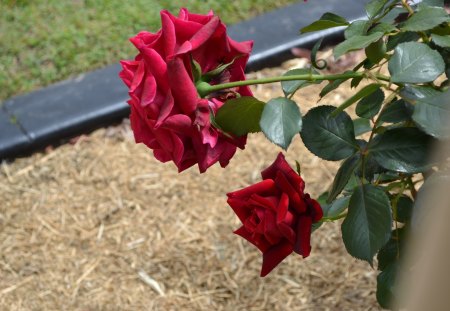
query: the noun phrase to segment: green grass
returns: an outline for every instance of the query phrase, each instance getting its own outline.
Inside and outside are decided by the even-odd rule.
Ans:
[[[205,13],[212,9],[218,14],[225,23],[230,24],[295,1],[293,0],[280,0],[268,3],[264,0],[244,0],[240,1],[222,0],[193,0],[187,1],[159,0],[136,0],[132,1],[118,0],[0,0],[0,101],[16,94],[24,93],[83,72],[117,62],[121,59],[132,58],[137,53],[127,39],[142,30],[155,31],[160,27],[159,10],[166,9],[177,14],[180,7],[185,6],[192,12]]]

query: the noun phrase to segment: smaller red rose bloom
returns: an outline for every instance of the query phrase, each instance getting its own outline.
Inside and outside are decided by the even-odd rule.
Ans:
[[[280,152],[275,162],[261,173],[263,181],[240,190],[228,194],[228,203],[244,225],[234,232],[252,243],[263,253],[263,261],[261,273],[262,278],[269,273],[283,260],[294,251],[305,258],[310,254],[311,248],[310,244],[311,226],[322,218],[323,214],[321,207],[317,201],[310,198],[309,194],[304,193],[305,184],[301,177],[292,169],[286,161],[283,154]]]

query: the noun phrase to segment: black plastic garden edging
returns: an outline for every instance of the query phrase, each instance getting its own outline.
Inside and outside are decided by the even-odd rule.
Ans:
[[[128,97],[127,90],[118,76],[120,65],[113,65],[108,67],[88,73],[79,76],[24,95],[14,97],[5,101],[0,109],[0,160],[17,157],[59,142],[63,139],[69,138],[118,121],[129,115],[129,109],[126,101]],[[254,48],[246,70],[250,71],[276,65],[292,57],[291,47],[310,47],[320,38],[325,38],[324,43],[341,40],[343,27],[335,28],[315,33],[299,35],[299,29],[318,19],[324,12],[333,12],[342,16],[349,20],[364,18],[364,6],[369,0],[311,0],[306,3],[302,1],[268,13],[229,27],[229,35],[237,41],[254,40]]]

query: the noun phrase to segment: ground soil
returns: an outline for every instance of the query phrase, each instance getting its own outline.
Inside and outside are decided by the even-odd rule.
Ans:
[[[246,149],[238,152],[225,170],[216,165],[201,175],[195,166],[179,175],[173,163],[161,164],[153,158],[151,151],[144,146],[135,144],[127,121],[120,125],[98,130],[59,147],[8,163],[1,163],[0,172],[0,310],[378,310],[375,297],[376,271],[367,264],[348,256],[342,242],[339,223],[326,224],[313,234],[311,256],[305,259],[293,254],[266,278],[260,278],[261,254],[247,242],[232,233],[239,225],[239,221],[227,204],[225,194],[260,180],[260,171],[274,160],[280,149],[270,143],[260,134],[250,135]],[[316,197],[330,186],[337,164],[320,160],[304,148],[300,138],[296,137],[285,156],[292,165],[299,160],[309,193]],[[299,92],[295,97],[303,113],[317,104],[320,86],[314,85]],[[281,94],[279,84],[254,87],[255,95],[264,101]],[[337,104],[350,95],[349,86],[324,97],[321,103]],[[284,64],[282,68],[268,69],[250,75],[254,77],[282,73],[286,68],[298,66],[302,61],[297,59]]]

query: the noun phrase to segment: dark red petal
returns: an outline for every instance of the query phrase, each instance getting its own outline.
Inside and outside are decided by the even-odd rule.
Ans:
[[[248,201],[237,198],[228,198],[227,202],[230,207],[231,207],[242,223],[244,223],[251,213],[251,208],[247,207],[247,202]]]
[[[285,174],[282,173],[284,172],[278,171],[275,180],[276,185],[280,190],[288,195],[290,200],[290,207],[291,207],[297,211],[298,213],[302,213],[306,211],[307,207],[306,203],[302,200],[301,199],[299,193],[287,179]]]
[[[274,181],[268,179],[239,190],[232,192],[226,194],[230,198],[248,198],[253,194],[255,193],[260,194],[270,194],[276,192],[277,189],[276,189]]]
[[[266,210],[264,214],[264,235],[270,244],[275,244],[279,243],[280,239],[282,238],[282,234],[278,228],[277,224],[276,223],[276,216],[273,212],[272,210]]]
[[[282,193],[278,204],[277,211],[277,223],[280,223],[284,221],[286,217],[288,211],[289,203],[289,198],[287,194],[286,193]]]
[[[295,233],[291,227],[294,218],[292,214],[288,211],[289,201],[287,194],[283,193],[279,202],[277,210],[277,223],[279,231],[288,239],[290,243],[295,244]]]
[[[310,199],[309,206],[310,204],[312,218],[312,222],[315,223],[319,221],[320,221],[323,216],[323,211],[320,205],[316,200],[312,199]]]
[[[270,244],[262,238],[256,239],[254,238],[254,234],[250,232],[243,226],[238,229],[234,231],[234,233],[242,237],[255,246],[262,252],[264,252],[268,250],[270,246]]]
[[[299,254],[303,256],[303,258],[309,256],[311,249],[310,241],[312,221],[311,217],[306,215],[302,215],[298,217],[296,242],[294,247],[294,251]]]
[[[250,196],[249,201],[248,199],[249,204],[256,206],[259,206],[266,209],[270,209],[275,212],[278,203],[275,197],[272,196],[268,197],[264,197],[260,195],[256,194],[254,194]]]
[[[303,193],[304,189],[304,182],[301,178],[290,166],[285,159],[284,155],[280,152],[277,157],[275,161],[267,168],[261,173],[263,179],[275,179],[277,175],[277,172],[281,171],[289,181],[295,189],[301,193]]]
[[[277,245],[273,246],[263,253],[263,262],[260,276],[262,277],[266,276],[269,273],[282,261],[289,255],[293,252],[293,247],[288,242],[284,242]]]

